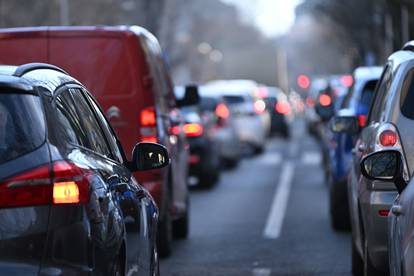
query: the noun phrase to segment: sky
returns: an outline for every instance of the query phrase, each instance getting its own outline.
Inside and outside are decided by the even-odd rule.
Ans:
[[[243,15],[247,18],[252,18],[265,35],[270,36],[275,36],[283,34],[288,31],[294,20],[294,10],[296,5],[303,1],[301,0],[221,0],[224,2],[233,4],[239,7]]]

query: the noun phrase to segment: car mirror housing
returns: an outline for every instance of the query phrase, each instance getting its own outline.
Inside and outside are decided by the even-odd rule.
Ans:
[[[330,123],[330,127],[333,132],[338,133],[343,133],[356,134],[358,133],[360,129],[358,123],[357,117],[353,116],[336,116],[331,119]]]
[[[178,107],[181,107],[195,105],[199,104],[200,98],[197,85],[188,85],[185,87],[185,91],[184,96],[182,99],[177,99],[176,102]]]
[[[372,153],[363,158],[361,162],[361,173],[367,178],[371,180],[391,181],[394,182],[399,193],[400,193],[405,189],[406,183],[403,177],[403,165],[402,156],[400,152],[396,150],[385,150]]]
[[[141,142],[136,144],[133,150],[133,160],[131,166],[130,166],[132,171],[142,171],[162,168],[170,164],[170,160],[169,155],[167,149],[162,145],[155,143]]]

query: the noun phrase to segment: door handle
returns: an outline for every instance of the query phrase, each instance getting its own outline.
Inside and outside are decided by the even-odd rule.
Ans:
[[[403,211],[402,206],[398,205],[394,205],[393,207],[392,205],[391,211],[394,215],[398,216],[403,214]]]

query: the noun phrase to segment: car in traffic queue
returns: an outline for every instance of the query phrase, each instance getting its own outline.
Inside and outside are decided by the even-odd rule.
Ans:
[[[137,26],[81,26],[77,27],[37,27],[0,29],[0,64],[18,64],[37,61],[55,64],[65,69],[88,87],[100,104],[119,137],[127,153],[131,152],[137,141],[158,142],[166,146],[171,155],[171,166],[163,170],[148,172],[139,172],[134,174],[141,184],[148,189],[158,205],[160,212],[158,235],[159,254],[164,257],[170,254],[173,235],[184,239],[188,234],[188,218],[189,198],[187,181],[188,169],[188,146],[184,133],[172,133],[168,130],[183,123],[173,91],[173,87],[163,53],[157,40],[149,31]]]
[[[409,90],[414,61],[413,42],[404,46],[401,50],[394,53],[388,58],[375,92],[372,104],[368,114],[366,127],[362,129],[353,149],[353,162],[348,180],[348,193],[353,240],[352,261],[354,274],[358,275],[364,271],[368,275],[376,275],[388,271],[388,215],[397,193],[394,184],[387,181],[375,181],[361,176],[360,163],[363,157],[373,152],[392,148],[404,153],[404,163],[409,164],[404,169],[403,173],[406,178],[413,173],[413,168],[409,165],[414,163],[414,146],[412,142],[412,132],[414,120],[411,97]],[[358,130],[358,118],[354,116],[339,117],[344,128],[351,133]]]
[[[269,113],[271,118],[270,135],[279,134],[286,138],[290,137],[289,123],[292,117],[292,108],[287,96],[280,88],[274,87],[267,87],[263,86],[258,89],[262,90],[263,99],[266,105],[266,109]]]
[[[206,117],[213,121],[213,134],[218,143],[220,157],[221,159],[221,164],[226,168],[233,168],[237,166],[242,157],[242,146],[238,136],[233,114],[232,111],[221,94],[219,87],[211,87],[207,85],[201,85],[198,90],[200,95],[199,110],[202,117]]]
[[[328,179],[329,190],[330,216],[331,224],[334,230],[345,230],[350,229],[350,224],[348,200],[347,180],[352,162],[352,150],[357,137],[360,131],[353,134],[348,133],[335,129],[335,125],[331,125],[333,134],[330,143],[330,159],[328,171],[329,173]],[[336,116],[357,116],[359,128],[361,129],[365,126],[367,114],[372,101],[376,85],[381,75],[383,68],[379,66],[373,67],[359,67],[354,70],[353,75],[353,85],[348,94],[345,95],[339,110],[336,112]]]
[[[186,135],[190,146],[189,169],[189,176],[197,178],[197,186],[202,187],[212,187],[219,179],[221,172],[221,168],[220,149],[218,140],[216,138],[214,117],[203,115],[200,110],[200,101],[198,105],[186,106],[182,107],[181,110],[184,120],[183,131]],[[177,98],[180,99],[180,95],[186,94],[183,92],[193,88],[198,95],[198,86],[194,85],[190,85],[185,87],[176,87],[175,89]]]
[[[0,275],[120,275],[159,275],[156,237],[158,210],[150,194],[136,181],[131,172],[164,167],[170,163],[166,147],[152,143],[139,143],[134,147],[131,160],[127,158],[117,137],[96,101],[82,84],[57,67],[48,64],[32,63],[19,66],[0,66],[0,259]]]
[[[255,92],[258,86],[255,82],[247,80],[219,80],[206,83],[209,89],[216,89],[224,99],[228,107],[230,108],[236,128],[239,141],[242,143],[243,151],[257,153],[263,152],[266,139],[270,130],[270,116],[265,107],[265,103],[262,99],[258,98]]]

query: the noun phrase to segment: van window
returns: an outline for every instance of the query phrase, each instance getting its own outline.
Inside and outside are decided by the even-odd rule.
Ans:
[[[38,96],[25,94],[15,94],[6,90],[0,93],[0,164],[17,158],[38,148],[45,140],[46,133],[45,128],[45,122],[40,100]]]
[[[413,79],[414,75],[414,69],[411,69],[408,73],[403,83],[400,102],[401,112],[404,116],[410,119],[414,119],[414,83]]]

